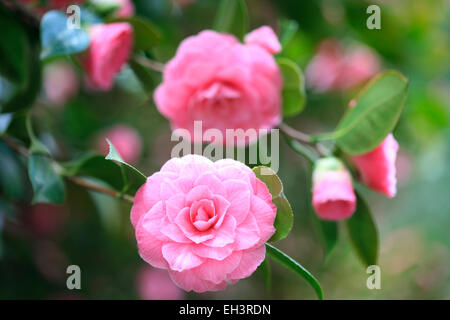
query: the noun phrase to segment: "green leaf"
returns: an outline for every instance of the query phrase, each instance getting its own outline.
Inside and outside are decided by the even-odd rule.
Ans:
[[[27,66],[24,62],[29,49],[27,36],[22,26],[12,17],[1,10],[0,13],[0,29],[4,31],[0,39],[0,73],[11,81],[21,83],[25,80],[27,73]]]
[[[355,99],[356,105],[348,111],[342,119],[331,137],[335,139],[340,148],[345,152],[349,154],[362,154],[370,151],[380,144],[383,140],[394,128],[401,114],[407,94],[408,86],[408,80],[402,75],[395,71],[386,71],[379,74],[372,79],[359,94]]]
[[[348,230],[351,241],[356,252],[366,267],[367,266],[377,264],[378,250],[378,234],[375,222],[371,215],[369,207],[362,197],[355,191],[357,198],[357,207],[355,213],[345,222]]]
[[[131,24],[133,28],[134,40],[134,50],[137,51],[141,50],[146,51],[150,49],[161,41],[161,33],[157,27],[150,21],[144,18],[140,17],[131,17],[129,18],[116,18],[108,20],[108,22],[126,22]]]
[[[273,197],[272,201],[277,208],[276,218],[274,224],[276,231],[273,236],[269,239],[270,243],[284,239],[290,232],[292,230],[294,217],[292,209],[287,199],[283,196],[278,196],[274,198]]]
[[[275,261],[301,276],[303,278],[312,286],[316,293],[317,297],[321,300],[323,299],[323,294],[322,289],[318,281],[309,271],[296,261],[280,250],[270,244],[266,243],[267,254]]]
[[[291,40],[297,31],[299,27],[297,21],[293,20],[286,19],[282,19],[280,22],[281,29],[280,42],[283,48],[290,40]]]
[[[274,242],[283,239],[288,235],[292,228],[293,224],[293,220],[294,216],[289,202],[286,198],[283,193],[283,187],[281,181],[274,171],[268,167],[262,166],[257,166],[252,169],[258,179],[265,183],[269,190],[272,196],[272,200],[273,204],[277,207],[277,212],[274,224],[276,231],[274,235],[268,241]]]
[[[36,137],[32,128],[32,123],[31,114],[32,113],[28,112],[26,120],[26,124],[27,132],[31,142],[30,145],[29,149],[30,153],[37,153],[42,154],[48,156],[50,155],[50,153],[46,146],[41,143],[37,137]]]
[[[324,251],[325,258],[328,257],[335,247],[338,239],[338,226],[336,222],[331,221],[327,221],[317,218],[316,214],[313,215],[315,222],[320,238],[323,243]]]
[[[46,13],[41,20],[41,45],[42,49],[41,54],[41,59],[45,59],[64,55],[68,55],[81,52],[88,48],[90,41],[89,35],[83,29],[73,28],[68,28],[67,23],[67,16],[59,11],[53,10]]]
[[[31,154],[28,160],[28,171],[33,190],[33,196],[32,203],[44,203],[63,204],[65,197],[65,188],[64,183],[60,176],[56,172],[49,158],[39,154]]]
[[[277,197],[278,196],[282,193],[283,188],[282,183],[278,176],[276,174],[271,168],[263,166],[257,166],[253,168],[252,169],[258,179],[265,183],[269,190],[273,198]]]
[[[7,113],[3,114],[0,114],[0,136],[4,134],[7,130],[12,121],[13,117],[13,113]]]
[[[0,142],[0,194],[11,200],[16,200],[22,201],[26,200],[29,194],[27,186],[28,185],[27,178],[25,173],[26,171],[16,153],[14,152],[1,141]]]
[[[156,86],[156,82],[151,73],[149,69],[144,67],[136,61],[134,59],[130,59],[128,63],[136,76],[139,80],[145,92],[148,93],[153,92]]]
[[[268,256],[266,256],[265,260],[262,262],[258,269],[260,269],[263,274],[265,285],[267,290],[270,291],[271,289],[271,276],[272,276],[270,264],[270,260]]]
[[[39,62],[37,42],[32,41],[36,36],[28,34],[26,29],[19,24],[15,18],[0,10],[0,28],[8,31],[3,33],[0,39],[0,75],[0,104],[1,112],[5,113],[18,111],[29,107],[36,97],[40,89],[41,77],[41,66]]]
[[[124,191],[130,191],[133,195],[137,190],[142,185],[146,182],[146,176],[137,169],[123,160],[118,152],[112,143],[107,139],[106,140],[109,145],[109,152],[105,159],[119,162],[122,166],[123,169],[122,173],[124,176],[124,180],[126,185]]]
[[[283,110],[283,116],[287,117],[294,116],[298,114],[302,111],[304,107],[306,102],[305,83],[303,74],[301,70],[296,63],[286,58],[277,58],[277,62],[279,66],[283,76],[284,81],[283,86],[282,92]]]
[[[247,6],[244,0],[222,0],[219,6],[217,14],[215,18],[213,29],[219,32],[222,32],[234,34],[237,37],[242,40],[247,32],[248,26],[248,11]]]

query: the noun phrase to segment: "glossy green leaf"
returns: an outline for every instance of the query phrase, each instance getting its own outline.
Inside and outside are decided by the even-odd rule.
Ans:
[[[140,186],[142,186],[146,181],[146,176],[137,169],[124,161],[112,143],[107,139],[106,139],[109,145],[109,152],[105,159],[119,162],[124,170],[123,173],[126,184],[124,191],[128,191],[134,194]]]
[[[3,33],[0,39],[0,108],[2,113],[14,112],[20,110],[28,108],[35,99],[40,89],[41,77],[41,66],[39,62],[39,55],[38,43],[34,41],[35,35],[30,33],[23,27],[19,24],[17,20],[1,10],[0,11],[0,28],[8,31]]]
[[[126,22],[131,24],[133,28],[134,40],[134,50],[137,51],[141,50],[146,51],[150,49],[161,41],[162,36],[159,30],[152,22],[147,19],[140,17],[131,17],[129,18],[116,18],[108,20],[110,22]]]
[[[270,193],[271,193],[272,197],[276,197],[280,195],[282,192],[283,188],[282,183],[278,176],[276,174],[271,168],[263,166],[259,166],[252,168],[252,169],[258,179],[265,183],[268,188]]]
[[[300,113],[303,109],[305,105],[306,101],[305,83],[303,74],[301,70],[296,63],[286,58],[278,58],[277,61],[283,76],[282,102],[283,104],[283,116],[287,117],[294,116]]]
[[[0,114],[0,136],[4,134],[8,128],[12,121],[13,117],[13,113],[7,113],[3,114]]]
[[[277,208],[277,212],[276,217],[274,224],[276,231],[269,241],[273,242],[283,239],[288,235],[292,228],[293,224],[293,218],[294,218],[291,206],[286,198],[283,193],[283,187],[281,181],[274,171],[271,168],[263,166],[257,166],[252,169],[258,179],[265,183],[267,187],[272,196],[272,201]]]
[[[221,0],[215,20],[214,25],[214,30],[221,32],[234,34],[237,37],[242,40],[247,32],[248,28],[248,11],[247,6],[244,0]]]
[[[379,74],[372,79],[359,94],[355,99],[355,106],[348,111],[342,119],[332,136],[343,151],[349,154],[360,154],[365,153],[373,149],[382,142],[385,137],[393,130],[401,114],[406,99],[408,87],[408,80],[402,75],[395,71],[386,71]]]
[[[366,267],[367,266],[377,264],[378,250],[378,233],[375,222],[371,214],[368,206],[364,199],[355,191],[357,198],[357,207],[355,213],[344,223],[346,224],[351,241],[356,252]]]
[[[23,28],[16,19],[1,10],[0,13],[0,29],[3,30],[2,35],[0,38],[0,73],[10,80],[18,83],[22,83],[26,77],[28,65],[24,63],[26,56],[29,52],[27,35]]]
[[[66,176],[82,176],[95,178],[104,182],[114,189],[120,191],[125,188],[121,168],[114,162],[105,159],[104,156],[89,153],[69,162],[62,163],[63,169],[63,174]]]
[[[31,142],[30,145],[29,149],[30,153],[37,153],[49,156],[51,154],[50,153],[46,146],[41,143],[37,137],[36,137],[32,128],[32,122],[31,115],[29,112],[27,115],[26,122],[26,126],[28,135]]]
[[[67,23],[67,16],[62,12],[53,10],[46,13],[42,18],[40,27],[41,31],[41,59],[45,59],[64,55],[68,55],[81,52],[88,48],[90,41],[88,33],[81,28],[68,28]]]
[[[292,230],[294,217],[292,209],[287,199],[282,195],[272,198],[272,202],[273,202],[277,208],[277,212],[276,217],[274,224],[276,231],[273,236],[269,239],[270,243],[284,239],[290,232]]]
[[[299,263],[280,250],[270,244],[266,243],[267,254],[275,261],[301,276],[303,278],[312,286],[316,293],[317,297],[321,300],[323,299],[323,293],[320,284],[316,278],[305,268]]]
[[[0,141],[0,193],[10,200],[21,201],[26,201],[29,194],[28,183],[26,175],[26,171],[22,163],[15,152],[12,151],[7,145]]]
[[[294,20],[284,19],[280,21],[281,30],[280,41],[280,42],[283,48],[292,38],[293,38],[299,27],[298,22]]]
[[[270,260],[268,256],[267,255],[265,259],[258,268],[259,269],[260,269],[263,275],[266,288],[269,292],[271,289],[272,283],[271,279],[272,275],[270,263]]]
[[[338,226],[336,222],[331,221],[327,221],[317,218],[316,214],[313,215],[315,222],[315,224],[324,248],[324,253],[325,257],[328,257],[335,247],[338,239]]]
[[[28,160],[28,171],[33,190],[33,196],[32,203],[44,203],[63,204],[65,197],[65,186],[63,181],[59,175],[56,172],[49,158],[43,155],[37,154],[31,154]]]

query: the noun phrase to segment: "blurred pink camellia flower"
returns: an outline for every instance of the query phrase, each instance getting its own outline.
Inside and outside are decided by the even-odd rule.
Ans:
[[[96,141],[96,149],[102,154],[107,155],[109,152],[109,146],[106,140],[107,138],[113,144],[119,154],[125,162],[132,164],[136,163],[139,158],[141,154],[142,148],[142,143],[141,138],[137,131],[133,128],[129,126],[123,125],[116,125],[99,134]]]
[[[240,43],[233,35],[223,34],[208,30],[187,38],[180,45],[174,58],[168,62],[164,70],[163,81],[155,91],[154,99],[159,111],[170,120],[173,129],[181,128],[188,130],[192,139],[194,139],[194,121],[200,120],[204,129],[219,129],[226,138],[226,129],[255,129],[259,135],[259,129],[270,129],[278,125],[281,120],[281,100],[282,78],[279,68],[272,55],[280,48],[279,41],[269,27],[262,27],[247,35],[245,44]],[[239,138],[237,143],[241,145],[250,142]],[[234,142],[225,141],[229,144]]]
[[[318,52],[307,67],[305,72],[307,85],[318,92],[332,91],[342,91],[359,85],[374,75],[380,69],[380,62],[376,53],[368,47],[361,45],[345,48],[335,39],[326,39],[319,44]]]
[[[348,218],[353,214],[356,208],[356,198],[353,189],[351,176],[341,161],[334,157],[322,158],[316,162],[313,174],[313,206],[319,217],[325,220],[340,220]]]
[[[399,146],[393,135],[389,134],[380,145],[370,152],[360,155],[352,156],[352,161],[354,162],[360,173],[363,183],[373,190],[380,192],[391,198],[395,196],[396,192],[396,168],[395,166],[396,158]]]
[[[269,191],[265,184],[255,176],[252,170],[240,162],[230,159],[226,159],[213,162],[203,156],[195,155],[188,155],[181,158],[173,158],[164,164],[160,171],[153,174],[136,194],[131,212],[131,221],[136,230],[136,237],[140,255],[147,262],[157,268],[166,269],[174,282],[186,291],[194,290],[196,292],[215,291],[224,289],[228,283],[234,283],[243,278],[249,277],[263,261],[265,257],[265,243],[275,232],[274,224],[276,209]]]
[[[77,94],[79,86],[79,81],[75,71],[69,63],[63,62],[55,62],[45,66],[43,74],[43,83],[46,96],[51,104],[59,106],[63,105],[71,98]]]
[[[58,233],[68,218],[68,213],[65,207],[57,205],[42,203],[31,205],[25,214],[24,214],[27,225],[29,226],[33,234],[43,237],[51,237]]]
[[[184,297],[184,292],[177,286],[173,282],[170,278],[168,273],[164,270],[148,267],[144,267],[146,268],[142,268],[138,274],[137,281],[137,285],[138,293],[141,299],[146,300],[182,300]]]
[[[135,13],[135,8],[133,2],[130,0],[114,0],[120,4],[120,8],[116,13],[118,17],[125,18],[133,16]]]
[[[128,59],[132,50],[133,42],[133,31],[132,27],[129,23],[121,22],[107,24],[98,24],[91,27],[89,31],[91,38],[91,43],[84,61],[84,65],[91,84],[103,90],[107,90],[112,89],[114,77],[121,69]]]

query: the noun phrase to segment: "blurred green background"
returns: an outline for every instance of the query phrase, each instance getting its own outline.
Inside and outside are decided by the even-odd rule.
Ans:
[[[328,0],[314,1],[282,0],[248,0],[250,29],[267,24],[280,32],[280,20],[294,20],[300,26],[294,37],[283,50],[283,54],[297,62],[303,70],[314,55],[317,46],[324,38],[335,38],[341,41],[358,41],[374,49],[381,56],[383,68],[397,69],[410,79],[410,90],[404,111],[394,134],[400,145],[397,164],[398,174],[398,194],[393,200],[369,191],[364,192],[377,223],[380,235],[381,290],[370,290],[365,286],[368,274],[352,250],[344,227],[339,234],[339,241],[333,252],[325,260],[320,237],[316,230],[308,196],[309,171],[305,162],[282,142],[279,174],[284,184],[284,190],[294,209],[295,223],[290,236],[276,245],[309,269],[321,281],[326,299],[450,299],[450,125],[450,14],[448,1],[399,0],[395,1]],[[0,220],[0,299],[30,298],[131,299],[140,298],[137,286],[138,273],[145,264],[138,255],[133,229],[129,221],[130,205],[109,197],[88,192],[68,182],[67,203],[62,207],[28,206],[31,197],[23,162],[1,142],[0,147],[0,210],[8,219]],[[114,124],[127,124],[137,129],[143,140],[143,154],[136,166],[149,176],[171,157],[170,129],[167,121],[157,111],[150,96],[144,93],[136,79],[125,70],[119,77],[113,90],[105,93],[82,90],[64,106],[56,108],[45,103],[45,99],[38,99],[33,106],[35,130],[58,160],[70,160],[83,150],[93,149],[93,141],[98,133]],[[183,6],[162,0],[135,0],[136,14],[150,19],[163,33],[163,42],[153,50],[154,60],[166,62],[173,56],[178,45],[184,38],[212,26],[218,1],[198,0]],[[272,289],[266,290],[261,270],[221,292],[202,294],[188,293],[185,298],[203,299],[315,299],[315,294],[304,280],[272,263]],[[287,121],[292,126],[311,133],[326,132],[333,130],[355,92],[317,94],[309,91],[307,105],[302,114]],[[66,267],[70,264],[80,265],[82,273],[82,289],[70,291],[66,288]],[[375,3],[381,7],[381,30],[366,29],[366,7]],[[161,80],[154,76],[155,83]]]

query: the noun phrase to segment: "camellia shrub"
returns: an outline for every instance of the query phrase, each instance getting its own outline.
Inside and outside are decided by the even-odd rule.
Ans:
[[[153,53],[165,40],[157,23],[135,15],[135,9],[130,1],[79,1],[72,11],[65,11],[66,6],[52,7],[52,0],[44,7],[30,5],[29,1],[1,1],[0,74],[0,128],[2,153],[9,157],[12,173],[21,168],[13,179],[28,177],[32,203],[63,204],[71,191],[69,184],[131,203],[130,222],[134,229],[138,253],[146,263],[161,270],[148,273],[148,277],[163,277],[155,283],[167,284],[168,278],[185,291],[203,292],[220,290],[250,276],[260,267],[269,277],[269,261],[276,261],[307,281],[321,300],[324,296],[319,282],[306,268],[277,248],[276,242],[287,237],[293,226],[294,214],[280,179],[270,162],[257,159],[251,164],[217,154],[219,148],[240,148],[248,152],[263,139],[284,139],[295,153],[308,161],[311,182],[309,200],[316,214],[328,248],[335,246],[339,224],[345,225],[355,250],[365,265],[377,264],[379,235],[369,208],[360,191],[364,187],[392,198],[396,193],[396,157],[399,146],[392,133],[401,114],[408,91],[408,80],[396,70],[381,70],[380,59],[370,49],[358,45],[347,48],[333,40],[324,40],[306,72],[307,85],[317,92],[353,90],[358,93],[349,99],[347,111],[332,132],[308,134],[287,125],[284,120],[290,117],[301,117],[301,111],[308,106],[303,71],[282,51],[296,29],[296,24],[283,24],[278,34],[267,24],[248,31],[246,1],[223,0],[217,10],[215,21],[209,30],[199,30],[179,43],[173,56],[168,62],[157,61]],[[60,108],[82,89],[101,97],[104,92],[113,90],[124,70],[133,76],[125,81],[130,87],[139,86],[144,95],[168,121],[166,125],[193,144],[210,144],[216,151],[215,156],[187,154],[167,159],[161,169],[148,176],[141,173],[137,159],[144,153],[142,138],[131,126],[106,124],[90,143],[91,152],[72,152],[78,145],[66,146],[67,152],[63,156],[51,147],[57,145],[58,133],[49,138],[37,123],[43,117],[34,107],[44,101],[55,109]],[[2,182],[1,205],[10,208],[27,197]],[[87,130],[90,125],[86,122],[63,128],[69,130]],[[196,123],[213,133],[196,135]],[[145,295],[154,296],[156,292],[141,286]],[[10,217],[2,211],[0,218],[6,220]],[[272,148],[272,162],[276,155]]]

